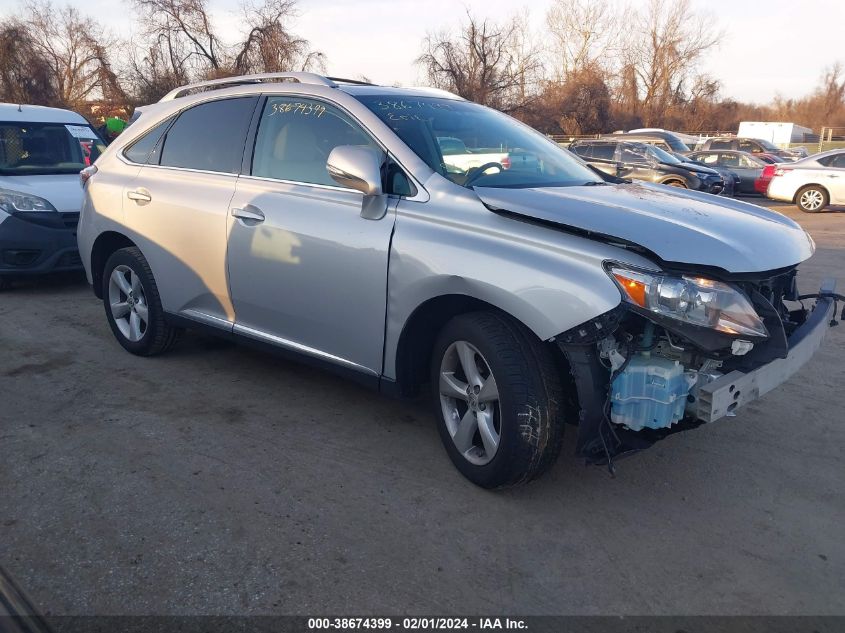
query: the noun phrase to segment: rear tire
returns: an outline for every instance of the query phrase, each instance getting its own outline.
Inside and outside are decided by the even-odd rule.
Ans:
[[[154,356],[167,351],[176,341],[179,330],[167,323],[153,275],[146,259],[137,247],[119,249],[110,256],[104,268],[102,293],[104,306],[108,322],[116,339],[130,353],[141,356]]]
[[[550,350],[530,332],[514,320],[494,312],[477,312],[454,317],[440,332],[432,353],[431,372],[433,404],[442,441],[454,465],[471,482],[488,489],[522,484],[538,477],[554,463],[560,451],[563,432],[563,391],[561,377]]]
[[[810,185],[802,188],[796,193],[795,200],[797,206],[803,211],[807,213],[814,213],[822,211],[826,208],[829,203],[829,195],[823,187],[816,185]]]

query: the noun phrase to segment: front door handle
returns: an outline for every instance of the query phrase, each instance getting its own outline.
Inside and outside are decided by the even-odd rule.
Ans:
[[[151,196],[148,191],[142,188],[134,190],[127,191],[127,198],[134,201],[138,203],[145,202],[149,202],[152,200]]]
[[[263,222],[265,219],[264,213],[258,208],[252,205],[248,204],[241,208],[231,208],[231,216],[244,220],[248,220],[257,223]]]

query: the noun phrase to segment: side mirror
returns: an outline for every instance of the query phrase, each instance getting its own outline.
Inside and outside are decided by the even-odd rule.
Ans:
[[[327,160],[327,170],[329,174],[339,185],[360,191],[366,196],[378,196],[382,195],[381,172],[381,166],[384,161],[384,153],[377,149],[366,146],[343,145],[335,147],[331,152]]]

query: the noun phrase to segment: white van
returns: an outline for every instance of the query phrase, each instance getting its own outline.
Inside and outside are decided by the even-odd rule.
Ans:
[[[29,105],[0,104],[0,290],[11,278],[56,271],[81,269],[76,240],[76,231],[82,199],[79,171],[93,163],[106,146],[83,116],[68,110]]]

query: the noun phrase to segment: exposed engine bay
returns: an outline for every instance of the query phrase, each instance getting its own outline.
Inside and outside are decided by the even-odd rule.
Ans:
[[[752,401],[787,378],[787,374],[776,383],[766,376],[757,376],[755,370],[780,359],[786,359],[790,351],[790,339],[798,338],[813,311],[802,304],[796,285],[796,266],[753,278],[730,279],[731,285],[751,301],[747,311],[759,316],[756,333],[751,327],[743,334],[726,326],[723,331],[699,326],[645,310],[651,303],[636,298],[654,290],[630,287],[635,300],[624,302],[614,310],[557,337],[556,341],[569,361],[580,411],[577,453],[591,463],[612,465],[614,458],[645,448],[667,435],[735,414],[734,410],[747,401]],[[816,320],[836,307],[825,302],[826,311],[816,315]],[[674,301],[677,294],[670,288],[662,293]],[[622,277],[622,284],[635,283],[636,278]]]

